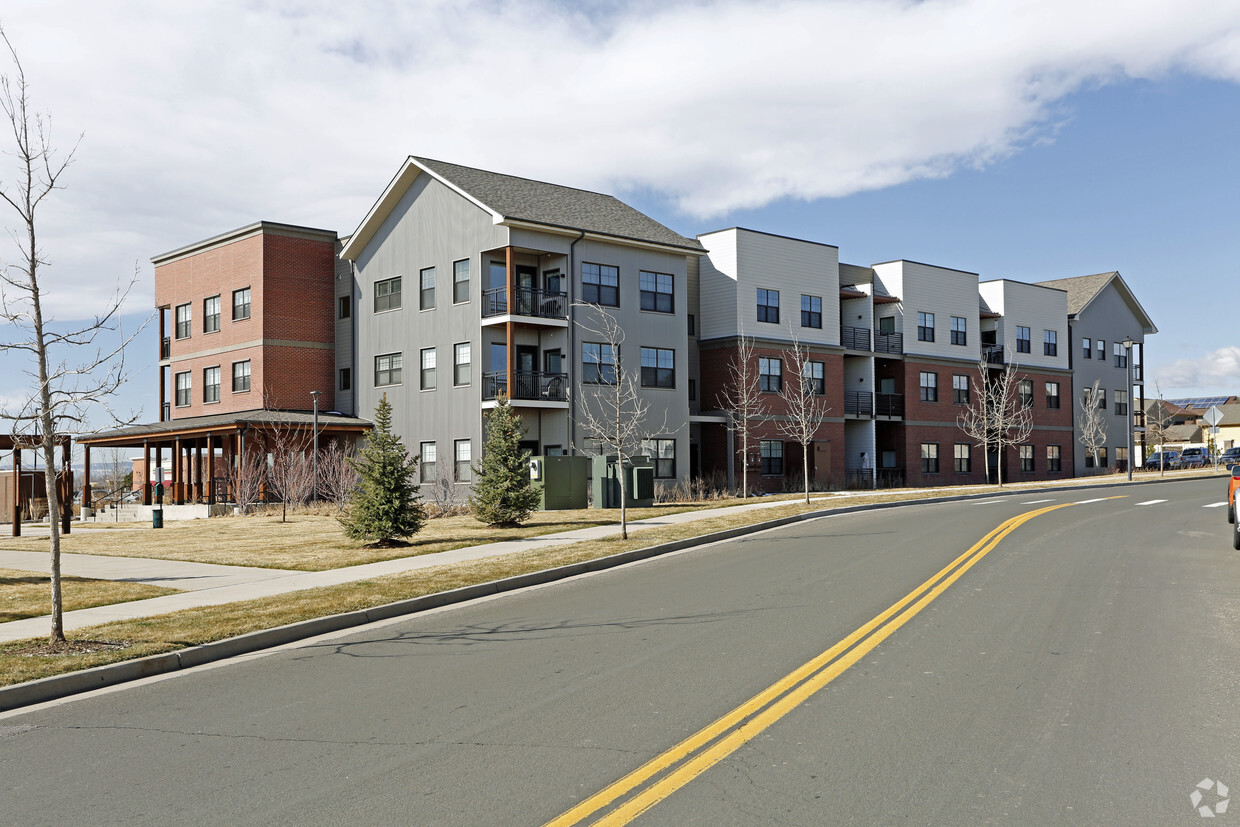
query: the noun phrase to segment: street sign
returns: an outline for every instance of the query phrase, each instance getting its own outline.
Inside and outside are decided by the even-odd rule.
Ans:
[[[1211,426],[1217,426],[1223,420],[1223,412],[1216,406],[1211,406],[1202,418]]]

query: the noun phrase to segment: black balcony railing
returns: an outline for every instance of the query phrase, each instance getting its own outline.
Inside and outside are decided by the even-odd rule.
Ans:
[[[904,417],[904,399],[902,394],[880,394],[875,394],[875,400],[874,411],[877,416],[894,417]]]
[[[1138,364],[1139,365],[1133,365],[1132,370],[1132,376],[1133,382],[1138,382],[1143,383],[1143,366]]]
[[[841,326],[841,343],[844,348],[853,350],[866,351],[870,351],[870,329],[864,328]]]
[[[160,349],[160,359],[165,360],[170,359],[170,345],[171,339],[168,337],[164,337],[161,342]]]
[[[502,391],[512,400],[541,400],[562,402],[567,400],[567,375],[563,373],[521,372],[514,372],[514,387],[509,390],[506,371],[484,372],[482,396],[483,400],[494,400]]]
[[[850,391],[845,393],[844,410],[845,415],[852,415],[870,417],[874,416],[874,395],[870,392]]]
[[[170,403],[165,402],[162,406],[160,422],[170,421]]]
[[[902,333],[890,333],[878,332],[875,337],[874,351],[880,353],[903,354]]]
[[[847,468],[845,482],[846,489],[897,488],[904,487],[904,468],[881,468],[877,469]]]
[[[879,468],[876,472],[876,487],[881,489],[884,488],[900,488],[904,487],[904,468]]]
[[[1003,346],[995,345],[982,345],[982,359],[988,364],[993,364],[1000,365],[1004,364],[1004,350]]]
[[[566,294],[562,292],[553,292],[535,288],[517,288],[514,292],[513,315],[561,319],[566,318]],[[483,292],[483,317],[490,317],[509,314],[508,293],[507,288],[493,288]]]

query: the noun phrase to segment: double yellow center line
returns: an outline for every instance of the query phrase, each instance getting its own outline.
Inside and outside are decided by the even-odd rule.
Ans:
[[[1019,526],[1041,515],[1073,504],[1065,503],[1027,512],[1005,521],[977,543],[913,591],[847,637],[714,722],[551,821],[545,827],[562,827],[579,824],[604,808],[614,807],[593,822],[597,825],[625,825],[753,739],[856,663],[921,611]]]

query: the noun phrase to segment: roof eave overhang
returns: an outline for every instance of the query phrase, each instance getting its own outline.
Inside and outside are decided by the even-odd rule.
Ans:
[[[696,247],[666,244],[627,237],[587,231],[577,228],[512,218],[498,217],[494,223],[511,228],[526,229],[571,237],[579,236],[591,240],[628,246],[643,249],[686,255],[706,256],[706,250],[700,246]]]

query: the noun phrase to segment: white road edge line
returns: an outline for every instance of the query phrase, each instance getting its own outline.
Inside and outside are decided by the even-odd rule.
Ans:
[[[993,498],[984,500],[970,501],[970,505],[990,504],[1004,501],[1003,498]]]
[[[1135,505],[1141,506],[1157,504],[1167,502],[1167,500],[1163,499],[1156,499],[1138,503]]]
[[[1213,503],[1202,506],[1204,508],[1212,508],[1223,507],[1227,505],[1226,501],[1221,502]]]
[[[1087,504],[1105,501],[1110,498],[1095,498],[1076,502],[1073,504]]]
[[[1053,499],[1041,499],[1039,500],[1023,502],[1023,505],[1037,504],[1049,502],[1053,502]]]

